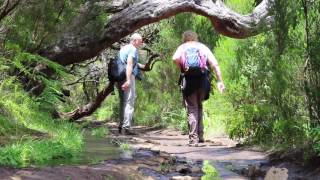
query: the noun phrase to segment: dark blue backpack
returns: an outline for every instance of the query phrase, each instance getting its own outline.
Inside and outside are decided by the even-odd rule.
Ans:
[[[109,62],[108,67],[108,77],[109,81],[118,82],[124,81],[126,78],[126,63],[123,62],[119,59],[121,58],[116,57]]]

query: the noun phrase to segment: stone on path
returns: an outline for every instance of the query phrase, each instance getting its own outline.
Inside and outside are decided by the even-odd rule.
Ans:
[[[175,176],[169,179],[172,180],[199,180],[200,178],[193,177],[189,176]]]
[[[265,180],[287,180],[288,178],[288,170],[285,168],[279,168],[271,167],[268,171],[265,177]]]

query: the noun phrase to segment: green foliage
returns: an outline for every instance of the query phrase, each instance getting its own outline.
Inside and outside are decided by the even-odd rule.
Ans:
[[[225,122],[227,131],[232,138],[239,139],[243,139],[247,142],[268,145],[283,148],[294,148],[300,146],[305,143],[308,139],[310,132],[309,122],[304,93],[303,78],[304,54],[305,40],[304,21],[301,16],[301,10],[297,2],[276,1],[274,12],[276,15],[276,25],[273,31],[243,40],[234,40],[226,38],[220,39],[215,51],[224,75],[224,79],[227,85],[227,95],[224,100],[231,103],[230,112],[226,117]],[[251,2],[247,1],[241,5],[248,3],[251,4]]]
[[[123,151],[129,151],[133,148],[127,143],[120,143],[120,149]]]
[[[213,31],[211,22],[205,17],[193,14],[187,13],[183,13],[178,15],[171,21],[173,21],[171,24],[172,32],[175,37],[173,38],[179,38],[179,39],[181,43],[182,33],[187,30],[191,30],[195,32],[199,35],[199,41],[200,41],[204,43],[211,48],[214,47],[215,43],[217,42],[218,38],[217,34]],[[167,35],[166,38],[168,37]]]
[[[227,6],[236,11],[243,14],[250,13],[251,13],[253,9],[255,6],[255,0],[244,0],[246,1],[240,0],[226,0],[225,3]]]
[[[220,94],[216,89],[216,84],[213,80],[212,84],[212,88],[215,90],[211,92],[210,99],[204,103],[204,128],[206,137],[215,136],[225,134],[227,121],[231,118],[235,118],[236,114],[231,102],[227,99],[225,94]],[[234,71],[232,70],[233,62],[236,61],[236,57],[235,52],[236,54],[237,46],[238,42],[234,39],[222,37],[217,43],[217,45],[214,49],[214,53],[219,63],[220,68],[222,72],[223,78],[227,88],[227,96],[233,95],[228,93],[232,82],[230,79],[233,75]]]
[[[118,117],[118,111],[119,107],[118,96],[116,95],[112,95],[112,96],[107,98],[107,102],[103,103],[99,109],[92,115],[95,116],[96,120],[103,121]]]
[[[62,75],[67,77],[63,67],[52,62],[37,55],[25,52],[17,45],[10,43],[6,43],[5,49],[3,49],[5,56],[1,59],[2,63],[1,68],[8,70],[1,73],[0,90],[0,107],[1,135],[4,140],[4,144],[0,149],[0,164],[9,166],[22,167],[30,166],[32,164],[41,164],[47,161],[58,158],[68,158],[75,155],[74,153],[81,150],[82,144],[82,136],[77,128],[73,125],[60,119],[54,120],[52,118],[51,112],[56,104],[60,102],[59,99],[61,84],[57,81],[52,80],[40,71],[35,70],[35,65],[44,65],[51,69],[57,75]],[[25,91],[21,77],[27,77],[34,82],[43,83],[46,87],[42,93],[37,97],[32,96]]]
[[[39,141],[35,140],[28,140],[23,143],[12,144],[1,149],[0,154],[1,154],[0,161],[2,165],[18,167],[25,167],[31,164],[35,164],[39,165],[49,161],[53,159],[62,158],[72,158],[74,151],[74,149],[69,149],[65,147],[65,145],[60,142],[51,141],[43,140]]]
[[[4,19],[3,23],[9,30],[7,36],[8,40],[12,43],[17,44],[24,49],[33,50],[37,50],[44,43],[51,43],[55,40],[57,35],[60,35],[61,31],[64,30],[65,26],[70,24],[71,19],[76,15],[77,10],[81,4],[82,0],[78,0],[74,1],[68,0],[59,1],[51,0],[42,0],[44,1],[31,0],[16,9],[16,12]]]
[[[58,81],[60,77],[64,77],[65,80],[70,79],[71,76],[67,73],[65,67],[53,62],[38,55],[30,53],[25,52],[18,45],[10,43],[6,43],[4,51],[6,52],[6,56],[3,60],[4,62],[9,68],[10,75],[7,73],[8,78],[16,76],[24,85],[24,89],[29,92],[30,88],[30,85],[34,84],[34,86],[39,85],[45,86],[40,95],[36,98],[36,102],[41,104],[42,110],[53,111],[54,106],[52,105],[57,105],[61,102],[61,98],[64,96],[62,92],[63,85],[62,85],[61,81]],[[43,67],[55,74],[54,77],[50,77],[45,73],[41,71],[42,66]],[[6,82],[3,83],[6,84]]]
[[[313,142],[314,149],[317,153],[319,156],[320,148],[320,128],[315,128],[311,130],[312,144]]]
[[[22,126],[11,121],[5,116],[1,114],[0,115],[0,125],[1,123],[0,130],[0,137],[3,137],[1,138],[0,139],[0,144],[5,143],[1,141],[7,141],[3,138],[10,138],[6,136],[9,134],[18,134],[20,131],[23,132],[22,127]]]
[[[319,90],[320,84],[320,57],[319,53],[320,47],[319,41],[320,33],[319,21],[320,23],[319,12],[320,2],[318,1],[301,1],[304,6],[305,29],[306,33],[306,44],[305,67],[305,88],[308,102],[308,106],[311,122],[311,126],[314,128],[318,128],[320,125],[320,94]]]
[[[46,78],[45,74],[41,74],[41,72],[37,72],[37,71],[33,69],[32,65],[36,64],[38,64],[36,65],[43,64],[49,67],[56,75],[60,76],[64,76],[68,77],[68,75],[65,71],[64,67],[56,63],[36,54],[29,53],[24,51],[19,45],[11,43],[6,43],[5,48],[6,53],[6,57],[7,61],[8,59],[12,60],[13,67],[16,68],[27,75],[31,76],[33,78]],[[39,77],[35,76],[38,75]],[[35,74],[38,73],[40,74]]]
[[[202,171],[203,171],[205,175],[201,177],[201,180],[221,180],[220,176],[217,170],[211,165],[209,161],[208,162],[207,160],[203,162],[203,164]]]
[[[104,127],[99,127],[101,128],[96,128],[91,131],[91,135],[97,137],[104,137],[109,134],[109,130]]]
[[[204,115],[203,120],[205,136],[207,138],[225,135],[226,129],[226,121],[232,117],[233,117],[233,113],[232,113],[234,110],[231,103],[225,100],[224,95],[221,94],[217,91],[215,91],[208,100],[204,102],[203,107],[204,105],[204,111],[203,109]]]
[[[234,105],[235,109],[239,112],[239,115],[243,115],[240,122],[235,118],[233,118],[229,131],[233,136],[244,137],[248,137],[251,142],[271,142],[265,139],[271,139],[273,130],[274,123],[284,120],[294,119],[298,120],[300,115],[304,115],[302,95],[303,90],[300,83],[293,80],[299,78],[299,69],[302,63],[298,61],[301,56],[301,51],[293,50],[284,55],[278,56],[277,60],[275,56],[278,50],[266,47],[266,45],[271,45],[271,41],[275,41],[272,33],[251,38],[239,45],[237,57],[238,62],[232,66],[236,68],[231,71],[234,75],[230,77],[233,82],[229,84],[229,89],[228,93],[231,101]],[[282,140],[290,142],[295,138],[304,137],[303,133],[295,136],[288,136],[292,138]],[[279,136],[284,136],[291,133],[287,131],[278,129],[277,133],[281,132],[285,134],[276,134]],[[277,144],[287,144],[283,142],[273,142]],[[290,131],[296,132],[293,127]],[[287,125],[295,126],[295,123]],[[242,127],[237,129],[236,126]]]
[[[33,140],[30,135],[23,136],[20,141],[4,147],[0,149],[0,164],[19,167],[29,166],[31,164],[36,164],[56,158],[63,158],[73,156],[73,153],[81,149],[82,141],[82,136],[79,131],[73,125],[66,122],[55,122],[53,121],[49,112],[43,111],[42,104],[31,98],[13,78],[1,82],[0,89],[0,93],[1,97],[0,102],[1,121],[3,121],[4,128],[6,137],[16,133],[10,131],[9,126],[18,128],[15,131],[22,129],[16,127],[22,127],[34,130],[48,137],[50,139],[42,140]],[[21,132],[27,132],[25,129]]]

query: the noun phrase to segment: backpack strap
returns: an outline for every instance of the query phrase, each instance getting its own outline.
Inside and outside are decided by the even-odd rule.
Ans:
[[[185,70],[186,54],[185,48],[181,51],[180,62],[180,68],[181,72],[184,72]]]
[[[198,51],[198,52],[200,59],[200,67],[201,69],[205,69],[207,65],[207,57],[201,50],[200,48]]]

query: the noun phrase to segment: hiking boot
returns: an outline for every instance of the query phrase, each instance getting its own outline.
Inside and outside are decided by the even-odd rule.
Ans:
[[[188,146],[191,147],[198,147],[199,146],[198,143],[189,143]]]
[[[121,133],[123,135],[138,135],[132,131],[128,129],[123,129]]]
[[[190,139],[188,145],[188,146],[193,147],[197,147],[198,146],[198,142],[195,140]]]

